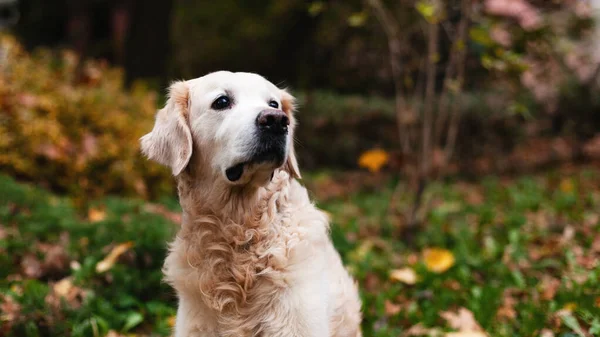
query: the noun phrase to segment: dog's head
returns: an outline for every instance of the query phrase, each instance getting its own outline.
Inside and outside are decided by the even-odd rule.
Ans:
[[[158,112],[153,130],[141,138],[142,152],[151,159],[171,168],[173,175],[177,176],[188,167],[210,179],[222,179],[230,184],[239,185],[264,182],[270,177],[274,170],[280,167],[288,171],[291,176],[300,177],[293,147],[293,133],[295,122],[293,115],[294,99],[287,91],[280,89],[259,75],[248,73],[235,73],[220,71],[193,80],[177,82],[171,85],[166,106]]]

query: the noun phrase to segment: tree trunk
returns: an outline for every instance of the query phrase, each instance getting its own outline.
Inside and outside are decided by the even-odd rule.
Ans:
[[[168,61],[168,57],[170,49],[170,39],[171,13],[173,6],[173,0],[149,1],[137,0],[133,2],[131,9],[130,23],[127,41],[125,49],[125,60],[126,84],[130,85],[134,80],[139,79],[157,80],[161,86],[165,84]]]

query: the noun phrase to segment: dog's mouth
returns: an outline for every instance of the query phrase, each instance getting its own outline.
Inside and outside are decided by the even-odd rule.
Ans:
[[[231,182],[235,182],[239,180],[242,176],[244,171],[244,167],[247,163],[240,163],[236,165],[231,167],[230,167],[225,170],[225,172],[227,179]]]
[[[264,165],[266,167],[273,170],[278,167],[282,166],[286,158],[286,153],[285,148],[272,148],[267,150],[258,152],[252,156],[250,160],[239,163],[229,167],[225,171],[226,178],[231,182],[238,182],[242,177],[246,171],[256,170],[258,166]]]

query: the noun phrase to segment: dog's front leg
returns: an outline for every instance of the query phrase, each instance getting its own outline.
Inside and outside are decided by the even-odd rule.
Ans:
[[[174,330],[174,337],[219,337],[216,324],[216,319],[211,311],[203,304],[201,300],[192,298],[192,300],[188,297],[182,297],[179,302]]]
[[[280,291],[272,309],[272,319],[265,321],[263,337],[330,337],[328,307],[329,300],[328,295],[328,276],[324,262],[320,260],[323,255],[319,255],[317,258],[295,266],[286,279],[288,287]]]

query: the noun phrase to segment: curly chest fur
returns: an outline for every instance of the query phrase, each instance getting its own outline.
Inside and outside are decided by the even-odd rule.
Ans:
[[[327,220],[321,212],[305,212],[303,216],[291,219],[291,214],[298,214],[298,209],[289,209],[286,188],[267,190],[250,212],[243,213],[250,215],[242,219],[234,220],[214,215],[195,216],[192,222],[182,228],[171,248],[165,264],[166,280],[180,292],[196,293],[208,307],[222,314],[249,315],[269,306],[269,301],[274,300],[278,291],[283,291],[309,258],[310,252],[320,246],[319,241],[327,241]]]

